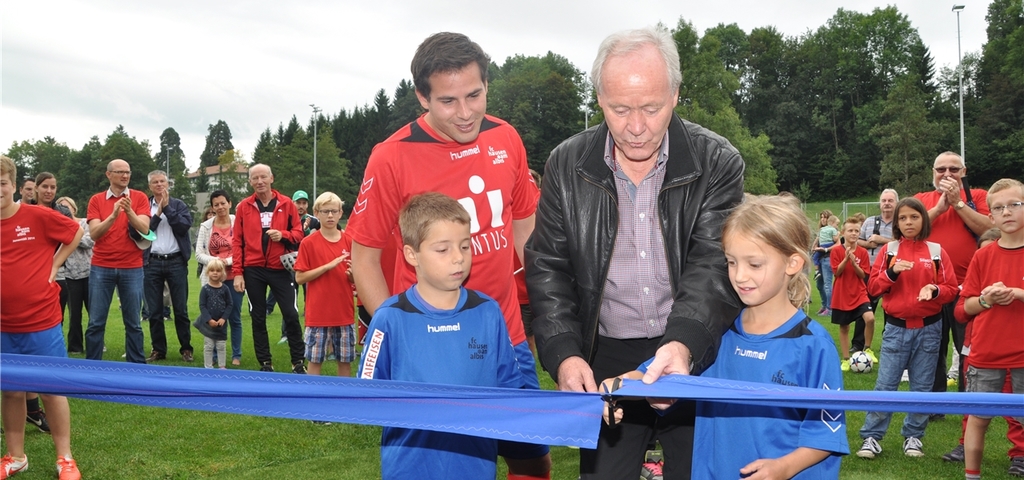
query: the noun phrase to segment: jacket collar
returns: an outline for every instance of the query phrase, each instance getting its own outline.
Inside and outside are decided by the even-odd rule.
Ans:
[[[662,189],[689,182],[703,173],[700,166],[694,159],[693,143],[685,123],[678,115],[673,114],[668,130],[669,150],[669,157],[666,164],[666,173]],[[588,130],[592,134],[575,166],[576,171],[582,176],[597,184],[602,185],[614,192],[615,188],[613,173],[608,167],[604,160],[604,144],[608,135],[608,127],[606,121]]]

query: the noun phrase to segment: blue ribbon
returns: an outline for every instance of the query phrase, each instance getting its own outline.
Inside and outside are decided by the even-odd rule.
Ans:
[[[596,448],[603,404],[598,394],[446,385],[259,372],[243,370],[217,370],[5,354],[0,354],[0,390],[26,391],[138,405],[276,417],[421,429],[540,444]],[[903,412],[965,414],[1024,417],[1024,395],[992,393],[936,393],[829,390],[676,375],[670,375],[649,386],[639,381],[625,381],[614,397],[675,398],[782,407]]]
[[[0,354],[0,390],[21,391],[63,395],[76,398],[149,406],[288,418],[420,429],[539,444],[595,448],[601,421],[602,402],[594,395],[537,390],[489,388],[233,370],[216,370],[188,367],[175,367],[9,354]]]

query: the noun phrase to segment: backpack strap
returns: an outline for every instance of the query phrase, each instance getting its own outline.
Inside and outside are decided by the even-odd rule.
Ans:
[[[929,250],[929,254],[932,260],[934,276],[934,283],[937,285],[939,281],[938,273],[941,268],[941,245],[937,243],[930,242],[926,242]]]
[[[879,235],[880,233],[881,216],[879,215],[874,217],[874,223],[873,234],[875,235]]]

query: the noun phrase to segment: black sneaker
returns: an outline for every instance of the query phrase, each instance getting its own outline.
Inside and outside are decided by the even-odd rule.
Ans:
[[[950,451],[942,456],[942,459],[947,462],[961,463],[965,461],[965,452],[963,444],[959,444]]]
[[[262,372],[274,372],[273,366],[270,362],[266,362],[261,365],[260,370]]]
[[[300,362],[293,365],[293,367],[292,372],[296,374],[307,374],[306,369],[303,362]]]
[[[50,433],[50,428],[47,422],[45,414],[42,410],[38,410],[33,412],[28,412],[26,419],[31,424],[36,426],[40,431],[46,433]]]

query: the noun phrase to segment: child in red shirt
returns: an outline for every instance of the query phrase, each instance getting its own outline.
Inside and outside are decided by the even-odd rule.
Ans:
[[[1000,240],[977,251],[968,269],[957,306],[968,316],[974,316],[971,338],[971,351],[967,374],[967,389],[971,392],[1001,392],[1008,371],[1011,378],[1013,393],[1024,393],[1024,345],[1020,340],[1024,335],[1024,262],[1024,184],[1014,179],[1002,179],[993,184],[988,193],[987,200],[992,221],[1001,232]],[[968,419],[964,442],[966,479],[979,479],[986,430],[991,420],[990,416],[971,415]]]
[[[325,192],[314,201],[313,213],[321,223],[321,228],[314,231],[302,241],[294,268],[296,281],[300,285],[307,284],[305,343],[305,358],[309,362],[307,374],[319,375],[329,346],[333,347],[338,359],[338,376],[350,376],[355,347],[353,288],[351,273],[351,238],[338,228],[338,222],[341,218],[343,203],[335,193]]]
[[[874,331],[874,315],[867,293],[866,279],[870,268],[869,255],[866,249],[857,244],[860,232],[860,222],[854,217],[850,217],[844,223],[842,233],[842,245],[830,251],[830,262],[834,275],[833,295],[831,299],[832,323],[840,326],[840,349],[843,360],[840,367],[842,371],[849,371],[849,325],[862,317],[865,323],[864,338],[864,351],[875,364],[879,361],[870,347]]]

